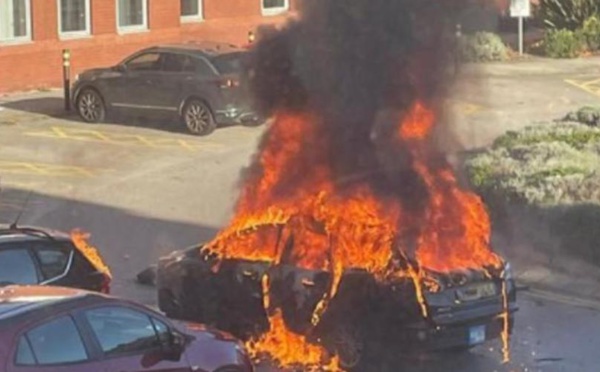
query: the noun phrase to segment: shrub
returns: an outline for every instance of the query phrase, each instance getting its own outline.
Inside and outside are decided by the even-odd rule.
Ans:
[[[596,127],[600,127],[600,106],[585,106],[578,110],[570,113],[563,119],[566,121],[578,122],[586,125]]]
[[[502,61],[507,59],[508,55],[508,50],[498,35],[487,32],[479,32],[472,34],[463,36],[459,43],[459,54],[463,62],[481,62]]]
[[[575,58],[583,51],[583,47],[580,35],[578,33],[568,30],[551,30],[546,33],[544,40],[544,48],[546,56],[553,58]]]
[[[560,30],[564,29],[574,31],[581,29],[584,25],[585,21],[592,17],[600,16],[600,2],[597,0],[540,0],[539,9],[539,14],[542,18],[547,28],[551,30]]]
[[[585,21],[583,27],[579,31],[581,39],[585,45],[586,49],[590,51],[596,51],[600,50],[600,14],[596,17],[591,17]]]
[[[517,239],[521,239],[528,244],[551,255],[556,254],[551,250],[556,247],[565,252],[600,264],[600,248],[597,243],[600,236],[600,185],[600,128],[583,122],[598,116],[599,108],[585,107],[567,116],[568,120],[579,121],[541,123],[521,130],[508,132],[496,140],[492,146],[467,158],[465,166],[471,184],[487,203],[495,226]],[[523,227],[518,224],[528,220],[528,227]]]

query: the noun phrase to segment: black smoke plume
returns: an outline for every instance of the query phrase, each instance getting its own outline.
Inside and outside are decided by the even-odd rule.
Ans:
[[[299,18],[280,29],[262,33],[251,54],[249,79],[257,107],[266,117],[281,112],[308,112],[322,119],[320,135],[326,138],[329,165],[339,183],[364,175],[376,191],[404,199],[409,207],[419,208],[427,198],[422,182],[410,167],[410,154],[398,144],[389,141],[397,127],[398,119],[417,99],[435,107],[445,94],[448,78],[453,72],[455,36],[455,16],[465,1],[459,0],[302,0]],[[294,185],[294,177],[304,177],[305,163],[296,169],[289,169],[289,185]],[[262,170],[257,162],[248,169],[247,178]]]

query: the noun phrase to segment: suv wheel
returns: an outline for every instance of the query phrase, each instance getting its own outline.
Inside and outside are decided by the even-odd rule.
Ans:
[[[98,123],[104,121],[106,114],[106,109],[103,98],[101,96],[97,91],[91,88],[85,88],[78,94],[76,102],[78,114],[83,120],[89,123]]]
[[[205,103],[197,99],[193,99],[185,104],[182,114],[183,121],[190,133],[202,136],[212,133],[216,128],[216,124],[210,109]]]

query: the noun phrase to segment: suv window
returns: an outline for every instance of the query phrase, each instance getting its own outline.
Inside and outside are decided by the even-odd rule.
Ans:
[[[67,267],[71,252],[71,251],[65,248],[54,246],[34,246],[33,251],[40,263],[40,269],[45,280],[53,279],[63,274]]]
[[[199,58],[190,57],[184,67],[184,72],[191,72],[196,73],[202,76],[215,76],[215,73],[211,66],[210,66],[203,60]]]
[[[104,353],[109,356],[116,355],[143,352],[155,348],[160,347],[158,336],[153,324],[149,316],[141,312],[122,307],[103,307],[86,311],[85,315]]]
[[[37,269],[31,256],[27,249],[11,249],[7,250],[0,250],[0,284],[14,283],[17,284],[34,284],[38,283]]]
[[[80,362],[87,360],[88,356],[81,337],[77,328],[70,316],[64,316],[48,322],[29,331],[22,337],[25,341],[20,340],[16,358],[17,363],[22,360],[27,364],[31,364],[31,358],[27,353],[32,352],[32,356],[38,365],[47,365]],[[31,350],[27,352],[26,348],[30,345]]]
[[[186,60],[190,57],[183,55],[171,53],[162,53],[162,69],[167,72],[182,72],[187,61]]]
[[[212,61],[216,68],[221,74],[226,74],[239,73],[243,70],[243,65],[244,53],[240,52],[224,54],[214,58]]]
[[[160,57],[160,53],[145,53],[126,62],[127,69],[131,71],[157,71],[161,69]]]

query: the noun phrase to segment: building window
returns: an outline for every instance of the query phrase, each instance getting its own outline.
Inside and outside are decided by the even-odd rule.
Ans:
[[[67,36],[90,35],[90,0],[58,0],[59,6],[59,28],[61,36]]]
[[[189,22],[198,21],[203,19],[203,0],[180,0],[180,6],[181,18],[182,22]]]
[[[147,0],[117,0],[117,14],[118,30],[122,32],[137,31],[147,29]]]
[[[262,15],[276,15],[285,12],[289,10],[289,0],[260,0],[262,8]]]
[[[12,42],[27,41],[31,39],[31,23],[30,0],[0,0],[0,42]]]

